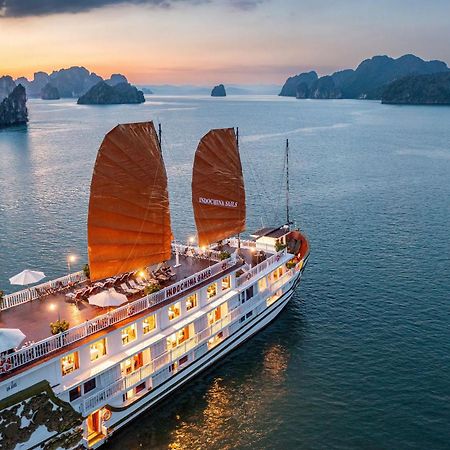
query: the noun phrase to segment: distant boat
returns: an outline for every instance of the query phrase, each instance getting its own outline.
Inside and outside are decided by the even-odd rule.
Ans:
[[[204,369],[218,361],[273,320],[287,304],[299,284],[309,256],[309,244],[304,234],[291,226],[289,204],[289,172],[286,173],[286,222],[280,226],[264,228],[253,233],[250,240],[241,239],[240,234],[246,229],[246,199],[237,134],[233,128],[210,130],[200,141],[195,156],[192,181],[192,201],[197,232],[197,245],[175,243],[172,233],[166,172],[161,149],[161,140],[152,122],[119,125],[107,134],[99,150],[92,178],[88,216],[88,247],[90,279],[80,272],[3,298],[0,322],[21,330],[29,341],[24,348],[6,350],[1,354],[0,377],[0,413],[7,411],[29,430],[6,437],[0,426],[6,448],[32,448],[47,445],[95,448],[106,442],[121,427],[172,393]],[[52,328],[62,327],[60,333],[50,335],[49,326],[54,308],[58,310],[58,319],[67,320],[70,325],[65,331],[60,320]],[[126,303],[113,309],[109,300],[114,295]],[[107,291],[106,301],[98,302],[98,294]],[[51,417],[37,412],[43,409],[51,411]],[[287,142],[285,156],[288,169],[289,146]]]

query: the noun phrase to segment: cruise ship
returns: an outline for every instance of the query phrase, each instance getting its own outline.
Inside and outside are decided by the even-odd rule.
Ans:
[[[288,200],[286,222],[249,233],[250,239],[240,237],[246,228],[245,188],[239,151],[238,133],[232,128],[210,130],[200,141],[195,154],[192,178],[192,203],[197,233],[186,245],[176,241],[172,232],[166,171],[161,150],[161,137],[151,122],[119,124],[105,136],[97,155],[91,185],[87,223],[89,264],[81,271],[4,296],[0,305],[0,449],[55,449],[96,448],[114,438],[115,432],[187,383],[203,370],[212,365],[267,325],[283,310],[299,284],[309,256],[308,238],[290,223]],[[16,337],[17,344],[10,349],[2,336]]]

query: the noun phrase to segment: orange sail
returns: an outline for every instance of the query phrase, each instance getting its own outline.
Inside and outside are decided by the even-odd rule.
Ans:
[[[117,126],[106,135],[98,152],[91,184],[88,219],[88,253],[91,279],[96,280],[145,267],[169,259],[171,255],[171,234],[169,203],[166,172],[153,122],[122,124]]]
[[[245,229],[246,207],[244,182],[241,163],[234,129],[218,129],[209,131],[201,140],[196,151],[193,171],[192,188],[192,197],[194,213],[197,229],[199,245],[203,246],[224,239],[241,232]]]

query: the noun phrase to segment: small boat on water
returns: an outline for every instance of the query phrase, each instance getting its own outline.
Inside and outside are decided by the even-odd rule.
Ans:
[[[98,153],[92,178],[88,216],[88,269],[3,297],[0,307],[0,328],[17,329],[25,335],[28,342],[20,348],[0,349],[0,447],[8,449],[56,448],[97,448],[110,439],[117,430],[194,378],[199,372],[212,365],[267,325],[283,310],[299,284],[309,256],[309,244],[303,232],[292,228],[289,216],[289,180],[287,171],[287,222],[258,230],[246,241],[239,236],[246,228],[246,197],[237,134],[233,128],[211,130],[200,141],[195,155],[192,180],[192,202],[197,232],[195,242],[181,244],[173,239],[167,181],[160,138],[152,122],[118,125],[105,136]]]

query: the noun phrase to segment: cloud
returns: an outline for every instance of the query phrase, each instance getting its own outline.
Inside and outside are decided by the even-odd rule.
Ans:
[[[132,5],[145,5],[162,8],[168,8],[178,3],[196,4],[213,2],[222,3],[224,0],[0,0],[0,17],[13,18],[35,16],[41,16],[64,13],[71,13],[75,14],[106,6],[131,4]],[[230,6],[242,10],[249,10],[255,8],[261,3],[268,0],[226,0]]]
[[[230,4],[234,7],[243,10],[248,10],[253,9],[259,5],[263,3],[267,0],[229,0]]]

